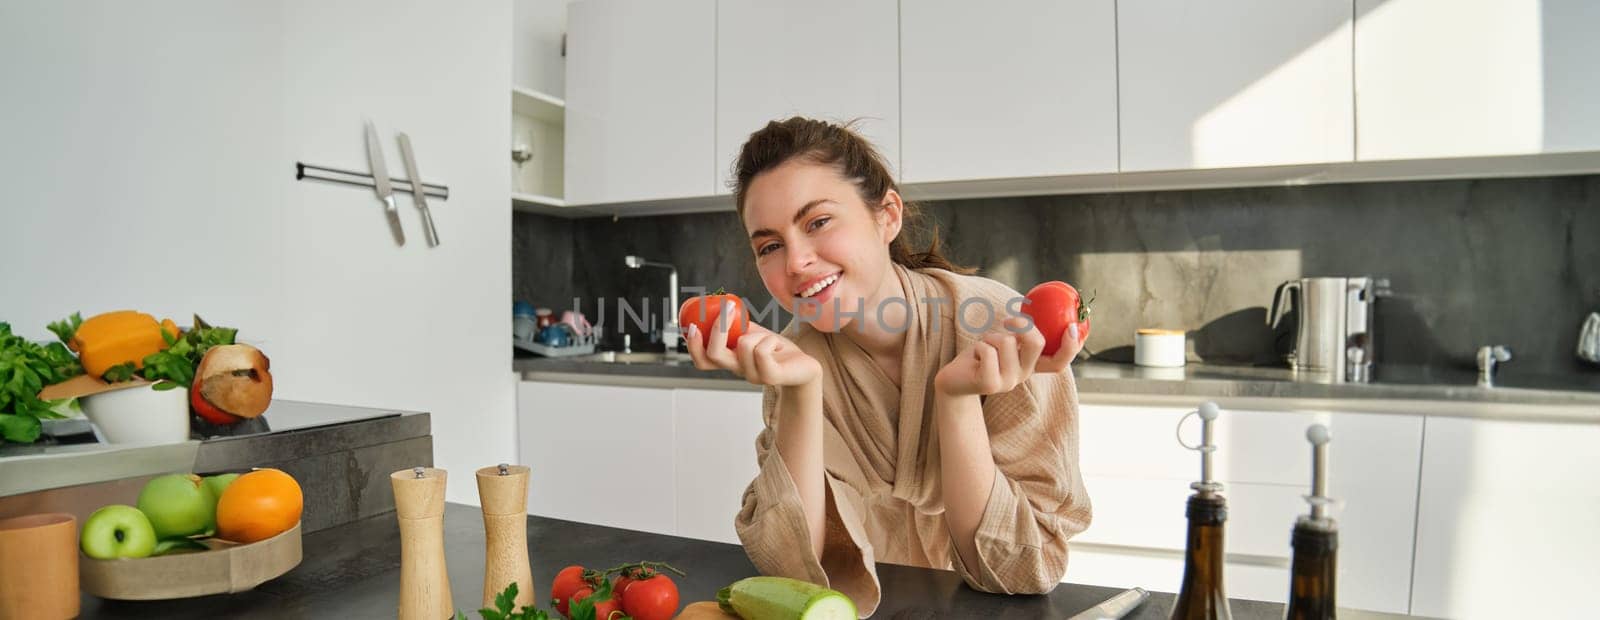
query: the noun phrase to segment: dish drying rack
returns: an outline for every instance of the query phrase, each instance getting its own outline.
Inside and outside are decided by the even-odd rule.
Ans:
[[[600,332],[596,331],[586,336],[577,336],[572,339],[572,344],[564,347],[555,347],[539,343],[531,339],[521,339],[513,338],[513,344],[517,348],[548,357],[566,357],[593,354],[600,340]]]

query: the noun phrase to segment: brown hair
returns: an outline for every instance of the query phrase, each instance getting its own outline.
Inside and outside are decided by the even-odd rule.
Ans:
[[[840,125],[797,116],[780,121],[773,121],[750,136],[743,146],[736,161],[733,188],[738,214],[743,218],[746,196],[751,182],[758,175],[799,157],[813,163],[834,166],[844,178],[856,185],[859,194],[870,210],[876,213],[884,209],[883,200],[889,190],[900,191],[882,157],[873,146],[853,129],[854,123]],[[955,265],[942,254],[936,223],[928,223],[930,243],[925,251],[913,251],[907,233],[924,219],[919,208],[910,202],[904,202],[902,231],[889,246],[890,257],[894,262],[911,269],[933,267],[964,274],[976,273],[976,269]]]

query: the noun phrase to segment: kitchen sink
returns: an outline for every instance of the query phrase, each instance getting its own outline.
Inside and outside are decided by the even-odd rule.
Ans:
[[[607,351],[568,358],[574,361],[625,364],[692,364],[691,357],[686,353],[670,352],[626,352]]]

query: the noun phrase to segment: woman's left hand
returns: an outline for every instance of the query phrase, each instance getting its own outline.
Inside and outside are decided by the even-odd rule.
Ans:
[[[1019,331],[1029,324],[1025,318],[1013,318],[1006,321],[1004,330],[987,334],[969,350],[960,354],[941,369],[935,379],[935,389],[946,396],[987,395],[1010,391],[1036,373],[1053,373],[1065,370],[1082,348],[1074,325],[1070,326],[1059,350],[1052,356],[1043,356],[1044,338],[1036,327],[1029,327],[1024,331]]]

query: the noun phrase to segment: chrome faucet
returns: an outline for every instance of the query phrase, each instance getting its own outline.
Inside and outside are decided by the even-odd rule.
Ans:
[[[1493,387],[1494,376],[1497,365],[1508,361],[1512,358],[1512,352],[1510,348],[1499,345],[1484,346],[1479,349],[1476,356],[1479,372],[1478,385],[1482,387]]]
[[[679,290],[677,269],[672,265],[664,262],[650,261],[636,255],[627,255],[624,260],[627,267],[637,269],[644,267],[657,267],[669,270],[669,306],[661,328],[653,332],[651,336],[659,336],[665,346],[665,350],[669,352],[675,351],[679,333],[677,312],[679,307],[678,295]]]

